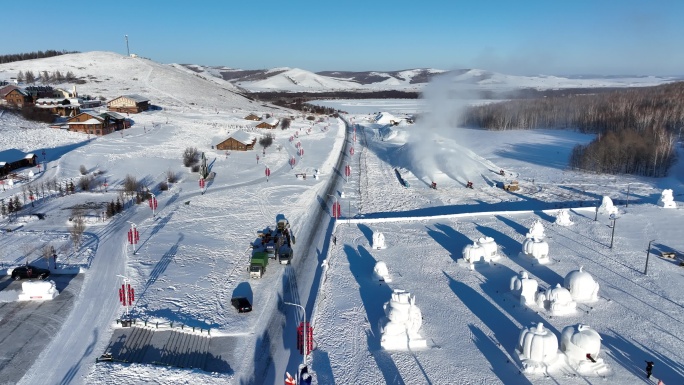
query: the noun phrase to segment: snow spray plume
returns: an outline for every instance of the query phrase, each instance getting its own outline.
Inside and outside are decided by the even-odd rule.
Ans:
[[[462,123],[462,115],[469,101],[476,99],[474,90],[467,90],[453,81],[454,73],[448,72],[441,75],[435,76],[425,88],[422,97],[425,101],[425,112],[417,122],[416,129],[412,131],[408,148],[412,163],[416,167],[413,171],[419,179],[426,177],[435,182],[437,172],[440,168],[453,179],[461,180],[464,184],[467,178],[460,172],[444,169],[445,163],[458,164],[458,159],[453,159],[454,155],[459,158],[458,152],[454,153],[450,142],[458,142],[456,127]],[[449,160],[443,158],[448,154]]]

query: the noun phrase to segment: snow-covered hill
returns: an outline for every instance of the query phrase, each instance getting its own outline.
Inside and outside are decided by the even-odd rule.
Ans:
[[[200,76],[181,66],[160,64],[147,59],[127,57],[115,53],[94,51],[90,52],[64,55],[48,58],[22,61],[0,64],[0,80],[11,80],[20,72],[32,71],[37,77],[44,71],[51,73],[58,71],[65,75],[70,70],[83,84],[76,85],[79,94],[110,99],[123,94],[139,94],[149,98],[152,104],[183,109],[203,107],[208,109],[241,108],[249,108],[250,101],[235,92],[237,88],[230,83],[215,77]],[[63,83],[61,84],[48,84],[54,87],[72,88],[73,83]],[[43,85],[40,79],[35,85]]]

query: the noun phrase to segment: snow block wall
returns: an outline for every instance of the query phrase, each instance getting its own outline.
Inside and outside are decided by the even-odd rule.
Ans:
[[[395,289],[392,294],[391,300],[384,304],[385,320],[381,321],[380,329],[381,333],[381,345],[383,349],[390,350],[403,350],[421,348],[427,347],[427,341],[420,336],[418,332],[422,325],[422,315],[420,310],[415,304],[415,297],[404,290],[399,289]]]
[[[53,281],[27,281],[22,283],[22,293],[18,297],[18,301],[41,300],[51,300],[55,298],[59,294]]]
[[[662,192],[658,202],[658,205],[664,208],[677,208],[676,202],[674,201],[673,194],[673,190],[671,189],[666,189],[662,191]]]

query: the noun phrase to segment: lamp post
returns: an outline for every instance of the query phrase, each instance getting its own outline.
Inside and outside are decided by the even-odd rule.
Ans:
[[[599,208],[599,206],[596,206],[595,213],[595,217],[594,221],[597,221],[598,214]]]
[[[630,195],[630,184],[628,183],[627,195],[626,206],[624,207],[628,207],[629,203]]]
[[[646,261],[644,271],[644,275],[647,275],[649,261],[651,245],[655,240],[655,239],[651,240],[650,240],[648,245],[647,252]]]
[[[304,321],[305,328],[303,336],[303,359],[302,364],[306,366],[307,348],[307,338],[308,330],[306,330],[307,325],[306,320],[306,311],[304,307],[302,305],[288,302],[282,302],[287,305],[296,306],[302,309],[304,317],[303,319]]]
[[[611,240],[610,249],[614,248],[613,247],[614,236],[616,224],[617,217],[613,214],[611,214],[610,218],[612,221],[612,227]]]

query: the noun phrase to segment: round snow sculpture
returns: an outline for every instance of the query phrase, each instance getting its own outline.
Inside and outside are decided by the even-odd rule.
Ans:
[[[520,303],[527,306],[532,306],[536,304],[536,295],[538,288],[538,284],[536,280],[530,279],[527,272],[522,271],[519,276],[512,277],[511,282],[511,290],[514,294],[520,298]]]
[[[601,358],[598,357],[601,347],[601,338],[598,332],[586,325],[581,324],[564,327],[561,336],[560,349],[566,355],[568,363],[576,370],[583,372],[599,372],[607,369],[607,367]]]
[[[374,279],[380,281],[389,282],[387,283],[391,282],[391,278],[389,274],[388,268],[385,262],[381,261],[380,261],[375,264],[375,266],[373,272]]]
[[[373,241],[372,248],[375,249],[385,249],[386,247],[384,234],[380,232],[374,232],[373,234],[373,238],[372,243]]]
[[[18,301],[39,300],[52,300],[59,294],[53,281],[27,281],[22,283],[22,292],[18,296]]]
[[[675,200],[674,202],[673,194],[673,190],[671,189],[664,189],[661,194],[661,196],[658,202],[658,205],[662,206],[664,208],[676,208],[677,206]]]
[[[560,284],[557,284],[556,287],[548,291],[545,299],[549,301],[549,308],[553,315],[564,315],[569,314],[575,312],[577,303],[573,299],[569,291],[565,288],[560,286]]]
[[[386,318],[380,328],[381,334],[381,345],[384,349],[391,350],[401,350],[427,347],[427,342],[417,333],[422,325],[422,315],[420,310],[415,304],[415,297],[403,290],[399,289],[395,289],[389,302],[385,303],[383,307],[385,312]]]
[[[537,260],[541,264],[547,264],[550,260],[548,256],[549,250],[549,246],[547,242],[542,239],[534,237],[536,238],[526,238],[523,244],[523,253]]]
[[[573,299],[578,302],[594,302],[598,300],[599,285],[588,272],[583,271],[583,266],[577,270],[572,271],[564,278],[564,285],[569,291]]]
[[[617,215],[618,213],[618,209],[614,205],[610,197],[606,196],[603,196],[602,204],[601,205],[598,209],[599,213],[605,214],[608,215]]]
[[[541,240],[546,237],[545,236],[545,231],[541,221],[537,220],[536,220],[532,226],[530,227],[529,231],[526,235],[526,238],[536,238]]]
[[[498,259],[499,255],[498,254],[498,247],[496,243],[493,238],[489,237],[482,237],[478,239],[477,243],[483,248],[484,252],[484,258],[486,262]]]
[[[555,223],[561,226],[569,226],[573,224],[573,223],[570,217],[569,210],[567,209],[561,209],[559,211],[555,221]]]
[[[554,333],[544,328],[541,322],[536,325],[522,329],[519,338],[517,352],[523,367],[526,372],[532,372],[545,371],[547,367],[555,362],[558,356],[558,340]]]

